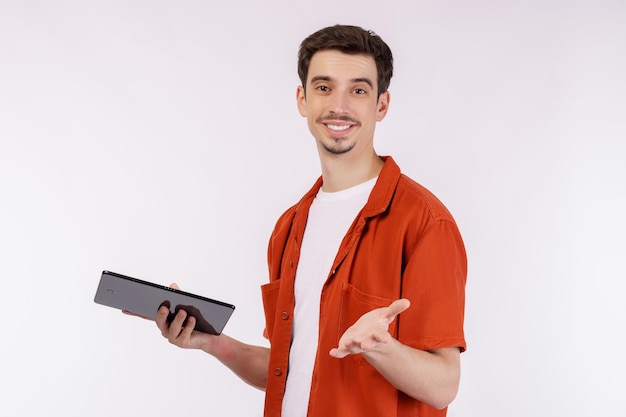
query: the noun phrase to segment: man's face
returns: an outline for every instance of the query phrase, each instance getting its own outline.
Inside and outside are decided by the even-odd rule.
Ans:
[[[375,125],[385,117],[389,102],[389,93],[385,92],[378,98],[377,87],[377,69],[373,57],[366,55],[349,55],[335,50],[319,51],[312,57],[309,67],[306,92],[302,86],[298,87],[297,98],[299,111],[302,116],[307,118],[309,129],[316,139],[320,153],[327,153],[338,155],[356,151],[365,152],[371,155]]]

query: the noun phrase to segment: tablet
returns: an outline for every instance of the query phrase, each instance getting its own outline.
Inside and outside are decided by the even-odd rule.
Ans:
[[[171,321],[180,309],[185,310],[188,315],[196,318],[195,330],[215,335],[220,334],[234,311],[235,306],[230,304],[149,282],[105,270],[102,274],[94,299],[95,303],[119,309],[154,320],[160,306],[165,305],[171,310],[168,319]]]

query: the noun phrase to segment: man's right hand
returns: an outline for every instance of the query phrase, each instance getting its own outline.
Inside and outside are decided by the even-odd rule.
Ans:
[[[166,306],[161,306],[158,310],[155,321],[163,336],[171,343],[179,347],[187,349],[201,349],[208,353],[213,353],[215,347],[217,343],[218,336],[194,330],[196,323],[196,318],[192,316],[188,316],[188,312],[181,308],[170,322],[167,317],[170,316],[170,309]],[[176,289],[180,289],[177,284],[173,283],[169,287]]]
[[[264,390],[267,382],[267,372],[269,364],[269,348],[245,344],[224,334],[216,335],[194,330],[197,320],[181,307],[172,319],[169,306],[161,305],[158,310],[155,321],[163,336],[171,343],[179,347],[189,349],[200,349],[216,358],[247,383],[259,389]],[[169,286],[175,289],[181,289],[174,283]],[[136,315],[126,311],[125,314]]]

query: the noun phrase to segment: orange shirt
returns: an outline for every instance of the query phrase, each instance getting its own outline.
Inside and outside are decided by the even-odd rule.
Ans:
[[[327,353],[334,347],[345,330],[363,314],[376,308],[387,306],[396,299],[405,298],[411,300],[411,307],[399,315],[389,328],[390,334],[404,344],[423,350],[445,347],[458,347],[463,351],[466,346],[463,329],[465,287],[467,268],[465,249],[455,221],[443,204],[426,189],[401,173],[391,157],[384,157],[385,163],[368,201],[344,237],[321,295],[318,351],[312,377],[308,417],[446,416],[446,410],[437,410],[398,391],[360,355],[352,355],[342,359],[333,358]],[[267,335],[271,348],[265,404],[265,417],[279,417],[287,377],[294,305],[294,279],[309,208],[322,183],[321,177],[307,194],[280,217],[271,236],[268,249],[269,283],[262,286]]]

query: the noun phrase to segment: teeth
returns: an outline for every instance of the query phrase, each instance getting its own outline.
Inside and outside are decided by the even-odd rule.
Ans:
[[[350,128],[350,125],[340,125],[342,126],[328,124],[327,127],[332,130],[337,131],[344,131]]]

